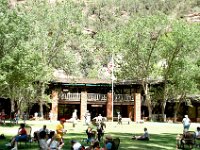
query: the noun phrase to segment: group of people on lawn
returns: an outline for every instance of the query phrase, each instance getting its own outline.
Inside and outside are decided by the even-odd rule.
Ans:
[[[81,150],[85,149],[90,150],[112,150],[114,146],[113,139],[111,135],[109,135],[105,136],[104,142],[104,146],[100,148],[100,142],[104,134],[105,123],[103,122],[103,118],[100,114],[95,120],[95,122],[93,122],[93,127],[89,125],[87,129],[86,128],[86,133],[88,137],[87,140],[87,145],[89,144],[89,146],[83,146],[81,143],[75,140],[71,140],[71,149],[74,150]],[[34,136],[33,141],[37,141],[41,150],[58,150],[62,149],[64,145],[63,136],[67,131],[64,127],[64,124],[66,121],[63,117],[57,125],[55,131],[52,131],[48,130],[46,125],[45,125],[39,130],[34,132]],[[6,146],[8,146],[12,148],[12,150],[17,150],[18,148],[18,142],[21,141],[26,140],[28,135],[26,134],[28,134],[25,128],[25,123],[21,124],[17,135],[13,137],[10,143],[6,144]],[[149,135],[147,129],[148,128],[144,128],[144,134],[140,136],[133,136],[132,139],[141,140],[149,140]]]
[[[34,132],[34,138],[33,140],[38,142],[41,150],[60,150],[64,146],[63,135],[67,132],[64,128],[65,119],[61,119],[59,124],[56,127],[56,131],[49,131],[46,126],[45,124],[42,129],[39,130]],[[28,135],[28,134],[25,128],[25,124],[21,123],[23,124],[20,124],[20,128],[18,130],[18,134],[12,138],[10,143],[6,144],[6,146],[11,147],[13,148],[10,150],[17,150],[18,148],[18,142],[20,141],[24,141],[27,139]]]
[[[67,131],[64,127],[64,124],[66,121],[63,117],[57,125],[55,131],[52,131],[48,130],[46,125],[45,125],[39,130],[34,132],[34,136],[33,141],[37,141],[41,150],[58,150],[62,149],[64,145],[63,136]],[[89,141],[89,143],[88,141],[89,146],[84,146],[79,142],[75,140],[71,140],[71,149],[74,150],[81,150],[85,149],[90,150],[112,150],[113,143],[112,140],[112,136],[108,135],[105,138],[104,143],[105,143],[104,147],[101,148],[100,145],[100,139],[99,137]],[[25,128],[25,124],[23,123],[21,123],[18,132],[18,134],[12,138],[11,142],[5,145],[12,148],[12,150],[17,150],[18,148],[18,142],[21,141],[26,140],[28,135],[26,134],[28,134]],[[87,130],[89,129],[86,130],[89,132],[91,132]],[[100,129],[103,130],[103,128]]]
[[[192,132],[189,131],[191,123],[191,121],[189,117],[187,116],[189,115],[185,115],[185,116],[182,121],[183,127],[183,132],[182,134],[178,134],[176,138],[176,144],[177,142],[176,146],[177,144],[177,149],[183,146],[182,145],[184,146],[185,142],[184,139],[188,137],[187,136],[192,133],[192,135],[189,135],[193,138],[191,139],[195,139],[199,140],[198,139],[200,140],[200,127],[197,127],[196,131]],[[200,146],[199,144],[198,144],[195,145],[198,147]],[[193,146],[191,145],[195,143],[191,143],[190,146]]]
[[[49,131],[46,126],[44,124],[43,128],[35,132],[34,133],[34,141],[38,141],[40,149],[43,150],[51,150],[58,149],[56,150],[62,149],[63,145],[64,147],[63,135],[68,131],[64,129],[64,123],[67,121],[63,118],[64,119],[60,119],[60,123],[56,126],[56,131]],[[91,126],[90,126],[86,129],[86,133],[88,137],[87,140],[87,144],[90,143],[91,145],[86,147],[82,146],[82,144],[77,141],[73,140],[71,142],[71,149],[74,150],[80,150],[84,149],[93,150],[100,150],[100,146],[101,137],[103,136],[105,125],[102,121],[102,117],[103,116],[99,115],[96,120],[96,124],[95,124],[97,128],[96,127],[95,132]],[[13,146],[12,150],[17,150],[17,147],[18,141],[22,140],[27,138],[27,132],[25,129],[25,124],[20,124],[20,127],[18,131],[18,135],[12,138],[11,142],[6,146]],[[184,134],[186,134],[190,127],[191,123],[190,119],[189,119],[188,115],[185,115],[185,117],[182,121],[183,125],[183,134],[179,134],[176,139],[178,143],[182,142]],[[103,148],[101,148],[101,149],[106,150],[111,150],[112,148],[112,136],[108,135],[105,138],[105,144]],[[135,140],[149,140],[149,134],[146,127],[145,129],[144,127],[144,134],[139,136],[133,136],[132,139]],[[197,129],[194,135],[195,138],[200,139],[200,127],[197,127]]]

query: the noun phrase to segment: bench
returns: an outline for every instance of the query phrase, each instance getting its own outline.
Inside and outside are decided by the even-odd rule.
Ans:
[[[125,122],[127,122],[127,124],[130,124],[131,120],[130,118],[122,118],[122,123]]]
[[[122,123],[124,122],[128,122],[126,123],[130,124],[131,120],[130,118],[122,118]],[[113,121],[118,121],[118,117],[113,117]]]

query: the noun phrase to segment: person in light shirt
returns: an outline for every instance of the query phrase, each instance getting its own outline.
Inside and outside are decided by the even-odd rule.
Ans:
[[[200,127],[197,127],[197,129],[195,133],[196,137],[196,138],[200,139]]]
[[[141,140],[149,140],[149,134],[146,127],[144,129],[144,134],[139,136],[133,136],[132,139]]]
[[[187,132],[189,129],[191,124],[191,120],[189,119],[188,115],[185,115],[185,119],[184,117],[182,121],[183,124],[184,132]]]
[[[81,143],[77,142],[79,141],[71,140],[71,150],[81,150],[82,147]]]
[[[59,139],[56,138],[56,135],[54,131],[51,131],[49,137],[48,141],[47,139],[47,144],[49,145],[49,149],[52,150],[59,150],[62,148],[60,147],[59,146]]]

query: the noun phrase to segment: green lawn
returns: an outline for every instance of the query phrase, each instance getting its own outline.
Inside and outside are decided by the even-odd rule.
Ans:
[[[124,123],[123,125],[115,125],[118,123],[114,122],[110,122],[106,123],[107,126],[105,130],[105,134],[109,134],[113,136],[114,137],[119,137],[121,141],[120,145],[119,150],[149,150],[147,149],[156,150],[174,150],[176,146],[175,147],[176,140],[175,142],[175,138],[178,133],[182,133],[183,128],[182,124],[164,123],[156,123],[146,122],[142,124],[138,124],[133,122],[129,124],[130,125]],[[71,123],[65,123],[65,127],[68,131],[66,135],[64,136],[65,142],[64,150],[70,150],[70,140],[75,139],[79,141],[82,141],[86,136],[85,131],[87,127],[87,126],[82,125],[84,124],[80,122],[75,126],[77,127],[73,128]],[[0,134],[4,134],[6,136],[6,140],[0,140],[0,149],[6,150],[5,143],[7,143],[11,137],[15,135],[17,131],[18,127],[19,126],[7,126],[1,125],[0,128]],[[27,124],[32,126],[32,133],[36,130],[41,128],[45,123],[49,129],[54,130],[56,125],[59,122],[39,121],[28,121]],[[143,132],[143,128],[147,126],[150,137],[150,141],[146,142],[145,141],[141,141],[131,140],[131,136],[134,134],[142,134]],[[37,143],[33,143],[25,145],[22,143],[19,149],[32,150],[38,150],[38,145]],[[198,125],[198,124],[193,123],[191,126],[190,130],[196,131],[195,130]],[[82,144],[87,145],[86,143],[82,142]],[[101,143],[101,146],[103,146],[103,143]]]

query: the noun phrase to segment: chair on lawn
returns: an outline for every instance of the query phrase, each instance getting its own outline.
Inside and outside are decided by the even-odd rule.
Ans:
[[[184,133],[181,140],[181,148],[183,148],[184,149],[187,144],[191,150],[195,144],[195,132],[193,131],[188,131]]]
[[[28,142],[30,145],[32,141],[31,135],[32,129],[30,126],[25,126],[25,129],[27,133],[27,138],[23,140],[20,140],[19,143],[20,146],[22,142],[24,142],[26,146]]]

